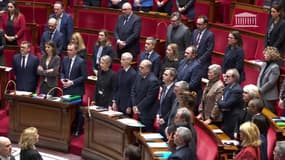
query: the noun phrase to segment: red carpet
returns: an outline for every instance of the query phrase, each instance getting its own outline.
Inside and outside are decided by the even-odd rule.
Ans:
[[[84,139],[84,135],[82,134],[81,136],[77,138],[73,138],[72,136],[71,140],[70,149],[70,153],[81,156],[81,152],[83,147]],[[8,136],[9,121],[9,117],[7,116],[7,112],[4,110],[0,110],[0,136]]]

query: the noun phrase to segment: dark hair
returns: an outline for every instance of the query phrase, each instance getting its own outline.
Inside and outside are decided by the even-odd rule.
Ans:
[[[180,22],[181,18],[181,14],[180,13],[176,11],[177,12],[173,12],[170,17],[173,18],[173,17],[177,17],[177,18]]]
[[[179,100],[181,100],[183,104],[187,106],[179,106],[181,107],[185,107],[192,111],[194,111],[194,110],[196,103],[195,103],[196,101],[197,93],[193,91],[183,91],[183,92],[179,94],[178,99]],[[181,105],[180,103],[179,105]]]
[[[100,30],[98,34],[101,32],[105,35],[105,40],[104,40],[101,42],[100,43],[98,39],[96,42],[96,44],[97,46],[102,45],[104,47],[112,45],[111,44],[109,37],[109,34],[107,30],[103,29],[101,30]]]
[[[14,14],[13,21],[18,18],[18,17],[20,13],[19,9],[16,3],[17,2],[13,0],[9,0],[7,4],[8,5],[10,3],[14,6],[15,10],[14,9]],[[8,13],[10,17],[10,13],[8,11]]]
[[[126,149],[124,155],[125,153],[125,157],[126,157],[130,160],[141,160],[141,156],[140,149],[138,147],[131,144],[129,144]]]
[[[197,19],[203,19],[204,23],[204,24],[208,24],[208,17],[204,15],[200,15]]]
[[[57,49],[55,43],[52,41],[50,40],[46,42],[45,45],[48,45],[52,47],[52,52],[54,57],[57,53]],[[46,51],[45,50],[45,52],[46,52]]]
[[[267,120],[264,115],[260,114],[257,114],[252,117],[252,122],[256,124],[257,128],[258,127],[261,134],[266,135],[267,133],[267,132],[269,125],[267,121]]]
[[[283,18],[284,14],[284,12],[283,8],[281,4],[277,2],[275,2],[273,3],[271,8],[275,9],[276,11],[280,13],[280,17],[279,15],[280,19]]]
[[[57,4],[61,5],[61,8],[64,8],[64,3],[61,1],[57,1],[53,4]]]
[[[263,109],[264,105],[263,100],[259,98],[253,98],[255,99],[251,99],[249,102],[249,104],[250,104],[259,112],[257,113],[261,113]]]
[[[243,43],[240,32],[235,30],[233,31],[232,31],[229,33],[233,35],[233,36],[237,41],[237,43],[235,45],[239,47],[242,47]]]

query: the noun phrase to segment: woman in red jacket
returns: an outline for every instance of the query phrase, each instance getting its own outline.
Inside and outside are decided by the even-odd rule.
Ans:
[[[4,34],[6,41],[7,45],[19,45],[23,41],[25,37],[24,33],[25,31],[26,23],[24,15],[21,13],[20,12],[17,6],[15,1],[11,0],[9,0],[8,4],[7,5],[7,12],[4,12],[2,15],[2,21],[3,19],[2,27],[4,31],[5,34]]]

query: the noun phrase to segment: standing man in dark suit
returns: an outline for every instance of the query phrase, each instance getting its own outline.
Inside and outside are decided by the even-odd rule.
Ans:
[[[132,104],[133,113],[138,115],[139,120],[146,126],[143,129],[143,131],[148,132],[153,132],[153,124],[155,116],[157,112],[157,98],[159,90],[159,83],[157,78],[151,71],[152,65],[151,61],[147,60],[143,60],[140,64],[139,67],[139,71],[141,73],[137,76],[133,86],[131,94]]]
[[[82,97],[85,93],[85,88],[84,83],[87,77],[87,70],[84,59],[83,59],[79,56],[77,56],[78,46],[75,44],[70,44],[69,43],[67,52],[68,56],[64,57],[62,64],[61,82],[63,85],[63,94],[68,95],[79,95]],[[77,137],[79,136],[82,129],[83,121],[82,110],[81,112],[80,105],[77,108],[76,113],[75,122],[75,128],[73,132],[73,136]]]
[[[198,62],[199,60],[202,65],[203,63],[202,69],[202,73],[203,77],[207,78],[207,74],[208,68],[211,63],[211,57],[214,46],[214,35],[208,28],[208,18],[205,16],[199,16],[196,22],[197,27],[198,28],[194,30],[191,41],[191,45],[193,45],[197,48],[197,52]]]
[[[73,25],[73,20],[71,16],[68,13],[64,12],[64,6],[63,2],[59,1],[56,1],[54,5],[54,14],[52,14],[48,17],[51,18],[53,18],[52,17],[57,19],[57,25],[56,30],[62,33],[63,35],[63,50],[66,50],[68,44],[71,39],[71,37],[73,33],[74,26]]]
[[[235,69],[229,69],[225,74],[224,79],[226,86],[223,95],[218,101],[217,103],[219,108],[223,115],[223,124],[224,128],[223,129],[226,134],[232,138],[234,138],[234,132],[235,124],[237,123],[239,115],[242,109],[244,103],[242,97],[243,91],[240,85],[239,84],[239,72]]]
[[[164,84],[162,88],[162,92],[160,98],[160,104],[158,112],[159,118],[160,129],[159,130],[162,135],[165,135],[165,129],[167,125],[169,115],[171,111],[172,106],[175,100],[176,96],[174,92],[174,82],[176,78],[177,72],[175,68],[166,68],[162,76],[162,80]]]
[[[122,67],[118,72],[118,80],[117,89],[114,97],[112,102],[112,108],[114,111],[117,107],[117,110],[124,113],[124,114],[131,115],[132,111],[131,95],[131,91],[136,78],[137,74],[136,70],[131,66],[131,63],[133,59],[132,53],[126,52],[122,54],[121,59],[121,63]]]
[[[178,127],[175,132],[174,137],[174,142],[177,147],[176,148],[173,153],[172,153],[168,159],[169,160],[193,160],[193,158],[190,152],[189,151],[189,147],[188,145],[192,138],[190,129],[189,129],[185,127]]]
[[[171,23],[168,27],[167,29],[166,46],[170,44],[170,43],[174,43],[178,45],[179,55],[179,59],[181,59],[183,58],[185,49],[190,45],[191,35],[191,33],[188,27],[181,22],[181,15],[179,12],[175,12],[171,14]]]
[[[1,136],[0,137],[0,160],[15,160],[14,156],[11,155],[12,148],[12,144],[9,138]]]
[[[139,39],[140,39],[141,25],[141,18],[133,13],[131,3],[127,2],[123,4],[122,9],[123,14],[118,17],[118,20],[115,29],[114,34],[117,44],[117,50],[118,58],[121,58],[121,54],[125,52],[131,52],[134,58],[136,57],[136,54],[138,54],[140,50]]]
[[[156,43],[156,39],[152,37],[147,37],[146,41],[145,42],[145,51],[140,54],[140,63],[143,59],[147,59],[151,61],[152,63],[152,72],[158,77],[160,72],[161,62],[160,55],[156,52],[154,50]]]
[[[30,53],[30,48],[31,44],[29,42],[25,41],[23,41],[20,46],[20,54],[16,54],[13,59],[13,67],[14,73],[16,77],[16,90],[27,91],[31,92],[35,92],[37,85],[38,76],[37,75],[37,68],[39,64],[39,62],[38,58]]]
[[[56,46],[57,50],[57,55],[61,56],[63,48],[63,34],[57,30],[56,31],[57,21],[55,18],[50,18],[48,21],[48,30],[44,32],[41,38],[40,47],[40,49],[42,56],[45,52],[45,46],[46,42],[51,41],[53,41]]]
[[[204,63],[203,66],[199,60],[198,61],[197,55],[197,51],[195,46],[189,46],[185,51],[185,57],[184,59],[180,61],[178,69],[177,80],[180,81],[185,81],[189,83],[189,90],[191,91],[195,91],[197,94],[196,103],[197,107],[194,109],[195,113],[198,113],[198,106],[200,103],[202,95],[202,85],[201,87],[202,70]]]

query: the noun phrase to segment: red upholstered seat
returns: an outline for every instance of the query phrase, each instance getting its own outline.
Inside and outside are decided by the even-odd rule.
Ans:
[[[258,39],[253,37],[254,36],[242,35],[243,44],[243,48],[245,53],[244,58],[248,60],[250,60],[255,59],[255,55],[258,42]]]
[[[211,137],[201,128],[197,125],[194,125],[194,127],[197,133],[197,151],[196,149],[197,160],[216,160],[218,155],[218,147],[217,145]]]
[[[214,27],[210,28],[210,30],[214,33],[215,37],[215,42],[216,42],[214,47],[214,51],[219,52],[224,54],[226,46],[228,45],[228,41],[227,39],[229,32],[225,30],[224,30],[221,28],[212,28]]]
[[[254,59],[260,60],[264,60],[263,49],[264,51],[264,39],[258,39],[256,50],[256,51]]]
[[[156,19],[145,17],[141,17],[142,19],[141,35],[141,36],[145,37],[150,36],[155,36],[156,32],[157,23],[158,23]]]
[[[246,79],[245,80],[242,84],[242,86],[249,84],[255,84],[257,83],[257,79],[259,74],[259,72],[256,68],[255,70],[254,68],[247,65],[244,65],[245,75]]]
[[[26,19],[26,22],[29,23],[46,24],[48,19],[48,15],[52,12],[49,11],[52,11],[48,8],[49,6],[51,9],[51,5],[32,5],[31,3],[27,3],[31,5],[29,5],[25,4],[19,4],[18,6],[21,12],[22,13],[23,13]]]
[[[268,129],[267,136],[267,150],[268,160],[273,160],[273,152],[275,145],[276,141],[277,137],[276,139],[276,134],[275,130],[271,127]]]
[[[95,81],[94,84],[89,83],[85,83],[85,93],[83,97],[83,101],[82,104],[83,106],[87,106],[88,104],[88,99],[89,97],[90,101],[94,98],[95,85]]]
[[[86,59],[87,71],[87,75],[94,75],[92,68],[92,58],[91,57]]]
[[[160,39],[161,40],[166,40],[167,38],[166,39],[167,33],[167,28],[169,24],[169,22],[164,21],[160,21],[162,22],[157,23],[156,30],[156,35],[155,33],[156,38]]]
[[[104,29],[105,29],[111,32],[115,32],[114,31],[118,18],[119,15],[115,13],[106,13],[104,14],[105,18],[104,25]]]
[[[11,67],[13,66],[13,59],[14,55],[18,52],[16,51],[18,50],[14,49],[5,48],[3,53],[4,55],[4,61],[6,66]]]
[[[217,64],[222,65],[223,59],[223,57],[217,55],[213,55],[212,53],[212,64]]]
[[[77,17],[77,22],[75,22],[75,26],[79,27],[77,28],[92,29],[98,29],[96,30],[104,29],[104,22],[105,18],[104,17],[104,13],[99,12],[92,10],[78,10]]]
[[[210,1],[196,1],[195,4],[195,9],[196,7],[195,12],[195,19],[197,19],[197,17],[201,15],[206,15],[204,16],[210,17]],[[197,9],[198,8],[200,9]]]
[[[119,63],[113,63],[112,65],[112,69],[115,73],[119,73],[118,72],[121,67],[121,64]]]

